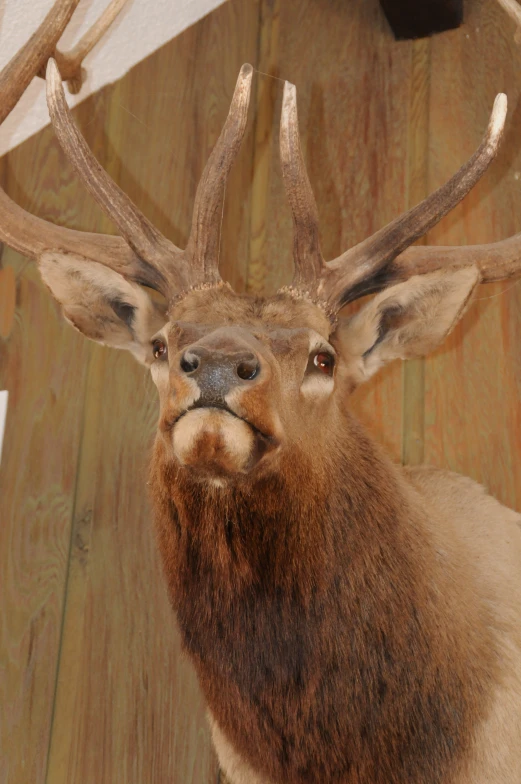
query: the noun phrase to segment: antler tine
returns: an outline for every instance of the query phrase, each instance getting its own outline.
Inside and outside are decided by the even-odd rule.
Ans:
[[[47,67],[47,98],[51,121],[59,142],[69,161],[84,184],[108,216],[113,220],[123,237],[138,256],[160,272],[168,290],[162,292],[167,294],[186,287],[190,282],[188,275],[189,271],[183,263],[183,252],[161,234],[138,209],[102,168],[75,125],[65,98],[62,81],[55,61],[51,57]]]
[[[160,292],[165,291],[165,282],[160,272],[136,256],[129,246],[121,237],[73,230],[50,223],[27,212],[9,198],[0,187],[0,240],[19,252],[33,259],[38,259],[48,252],[65,251],[106,265],[130,279],[149,286]]]
[[[129,0],[112,0],[98,19],[73,48],[68,52],[55,51],[54,56],[63,81],[69,81],[69,91],[76,94],[81,88],[84,73],[82,67],[83,60],[100,40]]]
[[[367,239],[327,264],[328,271],[321,288],[321,295],[332,309],[338,309],[344,304],[364,294],[379,289],[393,281],[397,270],[392,261],[417,239],[424,234],[460,202],[482,176],[496,155],[502,136],[507,108],[507,95],[499,94],[496,98],[486,134],[480,146],[474,154],[449,181],[416,206],[396,219]]]
[[[57,0],[38,29],[12,59],[2,71],[0,75],[0,124],[8,116],[34,77],[45,64],[49,56],[54,49],[80,0]]]
[[[191,274],[195,284],[217,284],[221,280],[218,269],[218,265],[221,219],[221,212],[227,180],[231,167],[237,155],[245,132],[251,89],[253,69],[251,65],[245,63],[240,71],[227,119],[217,142],[207,162],[197,189],[190,235],[185,254],[191,269]]]
[[[59,250],[74,254],[106,265],[130,279],[148,286],[163,293],[166,289],[165,282],[160,272],[136,256],[129,246],[121,237],[73,230],[53,224],[30,214],[9,198],[0,186],[0,241],[17,251],[33,259],[39,259],[46,253]]]
[[[10,199],[0,187],[0,240],[16,250],[31,258],[37,259],[46,253],[59,250],[75,254],[105,264],[129,278],[160,291],[166,291],[166,282],[161,272],[138,257],[121,237],[77,231],[58,226],[31,215]],[[0,76],[0,123],[10,113],[34,76],[41,70],[56,45],[80,0],[57,0],[38,29],[3,70]]]
[[[516,0],[498,0],[499,5],[501,5],[503,9],[510,17],[514,21],[517,26],[515,37],[516,44],[521,42],[521,9]]]
[[[413,275],[429,273],[440,269],[457,268],[469,265],[476,265],[480,271],[481,277],[481,282],[485,283],[498,281],[511,278],[521,273],[521,232],[506,239],[489,244],[462,246],[412,246],[407,249],[395,259],[392,265],[392,274],[395,280],[405,280]]]
[[[317,207],[303,158],[300,141],[297,107],[296,87],[286,80],[284,87],[280,131],[280,153],[282,170],[286,193],[289,201],[293,217],[294,228],[293,251],[295,270],[292,286],[297,289],[311,291],[326,267],[320,250]]]

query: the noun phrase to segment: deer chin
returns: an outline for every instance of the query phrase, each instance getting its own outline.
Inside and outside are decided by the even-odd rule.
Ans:
[[[180,464],[203,479],[212,478],[220,481],[249,473],[272,448],[272,439],[256,429],[254,425],[240,418],[230,410],[211,407],[198,407],[185,412],[176,422],[172,431],[172,444],[174,453]]]

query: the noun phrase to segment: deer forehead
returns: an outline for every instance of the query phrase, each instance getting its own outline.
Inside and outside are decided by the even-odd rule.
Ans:
[[[264,298],[235,293],[226,285],[190,291],[169,309],[167,323],[157,336],[169,344],[171,355],[201,341],[210,348],[226,350],[227,343],[234,337],[239,337],[255,351],[261,354],[267,349],[277,356],[288,357],[293,353],[308,352],[328,347],[332,328],[329,319],[321,308],[303,299],[297,299],[281,293],[269,298]]]
[[[238,294],[225,285],[191,291],[171,307],[168,314],[171,324],[193,325],[195,335],[198,327],[216,328],[222,326],[242,326],[260,334],[280,328],[291,329],[299,329],[306,328],[314,331],[324,339],[328,340],[332,330],[331,323],[325,312],[318,306],[303,298],[295,298],[281,291],[272,297],[263,298],[244,294]]]
[[[219,324],[209,324],[205,325],[182,322],[168,323],[154,339],[159,338],[169,345],[171,358],[183,353],[188,348],[197,344],[211,350],[224,353],[235,350],[238,340],[258,355],[266,358],[270,355],[280,361],[291,361],[292,357],[298,358],[299,365],[304,356],[307,361],[308,354],[323,351],[337,353],[327,339],[313,329],[306,327],[290,328],[272,324],[234,324],[223,326]]]

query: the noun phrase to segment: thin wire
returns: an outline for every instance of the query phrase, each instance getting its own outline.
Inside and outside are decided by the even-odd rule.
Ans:
[[[129,110],[127,107],[120,103],[119,106],[122,109],[135,119],[148,130],[152,130],[152,128],[148,125],[139,117]]]
[[[474,302],[495,298],[504,294],[516,286],[521,285],[521,280],[517,280],[507,287],[496,293],[492,295],[484,297],[477,297]]]
[[[285,83],[287,80],[284,79],[265,72],[261,72],[261,71],[255,68],[254,67],[253,71],[259,74],[278,81]]]

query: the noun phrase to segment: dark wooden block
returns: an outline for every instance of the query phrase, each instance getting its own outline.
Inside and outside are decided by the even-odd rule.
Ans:
[[[388,20],[396,39],[400,40],[426,37],[430,35],[459,27],[463,20],[463,0],[380,0],[382,8]]]

